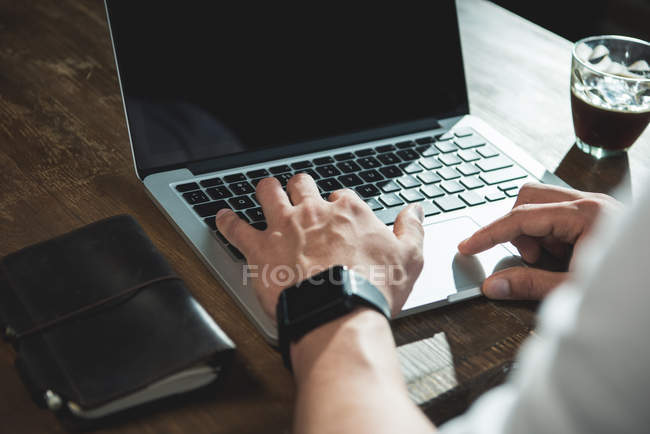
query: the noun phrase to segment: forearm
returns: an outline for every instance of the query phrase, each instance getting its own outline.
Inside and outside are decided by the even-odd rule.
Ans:
[[[383,316],[373,310],[363,308],[314,330],[291,347],[292,360],[298,388],[295,429],[298,433],[351,432],[393,433],[402,432],[432,432],[436,429],[409,398],[399,366],[389,324]]]

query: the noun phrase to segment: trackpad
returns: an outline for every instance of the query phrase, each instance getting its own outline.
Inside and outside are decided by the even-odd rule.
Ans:
[[[407,300],[400,315],[412,313],[480,294],[480,286],[486,277],[501,269],[523,264],[518,256],[514,256],[503,247],[499,245],[479,254],[471,256],[464,256],[458,253],[457,247],[458,243],[473,234],[480,226],[467,216],[425,226],[424,255],[424,266],[421,274],[415,284],[413,291]]]

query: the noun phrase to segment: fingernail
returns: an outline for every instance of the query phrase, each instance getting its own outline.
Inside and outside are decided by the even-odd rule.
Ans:
[[[491,298],[499,299],[503,299],[510,298],[511,294],[511,290],[510,285],[508,280],[504,279],[493,279],[487,281],[484,288],[485,295]]]
[[[459,249],[460,248],[464,247],[467,242],[468,242],[469,238],[467,238],[465,239],[458,244]]]
[[[230,210],[226,208],[222,208],[217,212],[216,216],[217,220],[220,216],[222,216],[230,211]]]
[[[412,210],[415,214],[418,219],[419,219],[420,223],[422,223],[424,219],[424,212],[423,208],[420,204],[416,204],[416,205],[412,207]]]

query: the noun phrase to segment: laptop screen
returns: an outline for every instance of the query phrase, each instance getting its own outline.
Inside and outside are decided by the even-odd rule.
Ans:
[[[183,166],[191,162],[212,160],[221,168],[228,164],[243,164],[342,144],[331,139],[368,139],[433,127],[437,119],[468,113],[467,98],[454,0],[438,0],[417,5],[394,3],[372,3],[372,8],[328,3],[302,3],[288,7],[275,2],[176,2],[107,0],[107,7],[138,174],[142,177],[154,172]]]

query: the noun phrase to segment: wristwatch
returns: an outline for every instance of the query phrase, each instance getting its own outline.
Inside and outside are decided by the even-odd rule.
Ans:
[[[285,366],[292,372],[290,353],[290,343],[298,340],[306,334],[322,325],[349,313],[359,306],[365,306],[376,309],[390,320],[390,311],[388,303],[383,295],[378,289],[362,276],[342,265],[338,265],[326,270],[282,291],[279,297],[276,309],[276,314],[278,326],[279,346]]]

